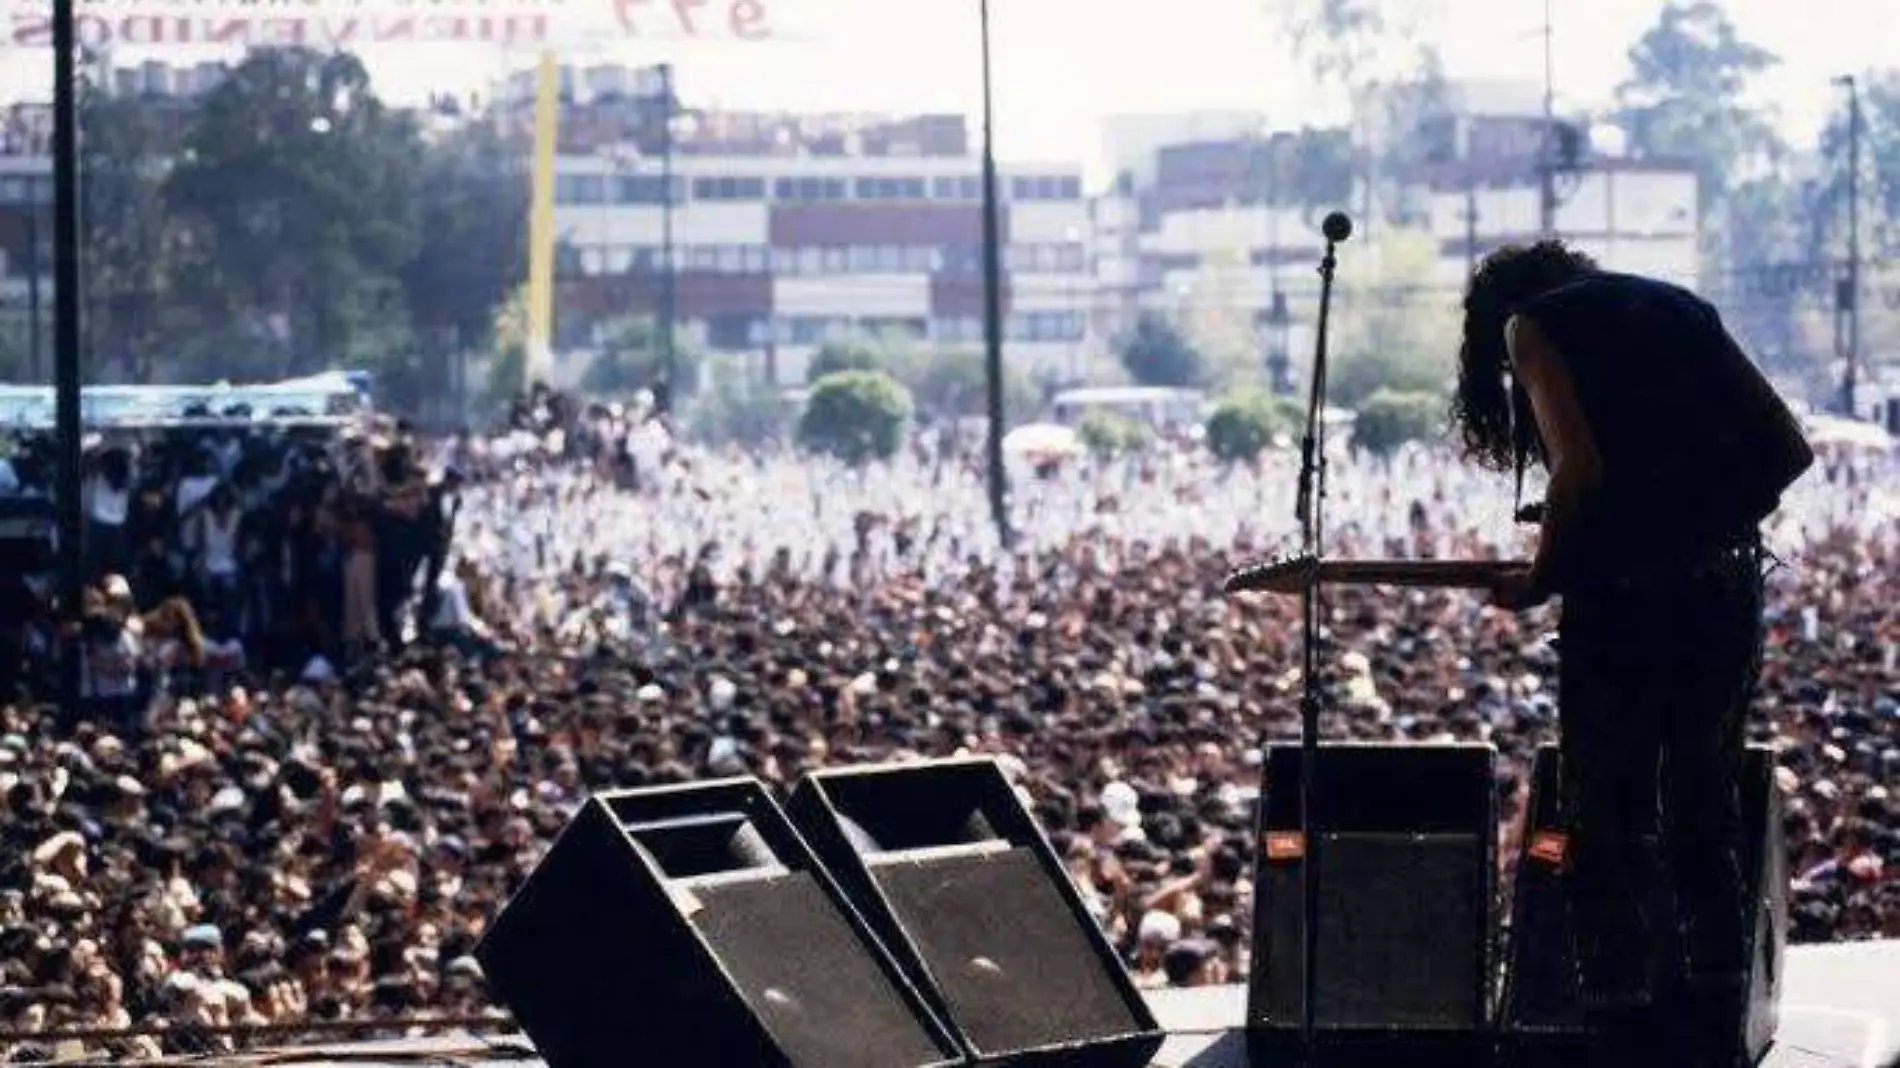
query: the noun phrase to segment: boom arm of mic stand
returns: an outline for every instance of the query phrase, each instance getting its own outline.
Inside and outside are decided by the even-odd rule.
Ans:
[[[1321,297],[1316,327],[1315,355],[1311,376],[1306,425],[1301,444],[1301,460],[1297,485],[1295,511],[1301,534],[1303,551],[1318,553],[1319,522],[1314,507],[1315,491],[1324,492],[1320,468],[1324,464],[1323,447],[1324,404],[1327,376],[1327,340],[1332,286],[1337,263],[1335,242],[1328,239],[1319,268],[1321,279]]]
[[[1320,695],[1318,673],[1318,645],[1320,634],[1320,592],[1317,582],[1306,585],[1302,598],[1302,657],[1300,810],[1305,859],[1301,869],[1302,945],[1301,1045],[1309,1058],[1315,1050],[1318,983],[1318,908],[1316,877],[1322,846],[1318,801]],[[1328,238],[1320,266],[1321,287],[1307,425],[1303,439],[1297,503],[1303,546],[1317,564],[1323,559],[1324,441],[1324,403],[1327,375],[1327,333],[1336,260],[1336,241]]]

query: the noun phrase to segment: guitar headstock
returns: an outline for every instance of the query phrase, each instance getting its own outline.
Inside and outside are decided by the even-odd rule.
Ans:
[[[1309,553],[1283,554],[1243,566],[1229,573],[1222,583],[1222,592],[1229,595],[1250,592],[1297,593],[1311,583],[1317,564],[1316,558]]]

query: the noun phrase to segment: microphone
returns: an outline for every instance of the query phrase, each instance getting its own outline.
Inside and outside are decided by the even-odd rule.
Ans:
[[[1340,243],[1346,241],[1352,233],[1352,223],[1348,215],[1342,212],[1332,212],[1325,217],[1322,224],[1322,233],[1329,243]]]

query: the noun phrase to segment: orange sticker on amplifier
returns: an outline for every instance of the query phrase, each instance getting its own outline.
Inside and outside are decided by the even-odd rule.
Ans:
[[[1567,837],[1562,832],[1552,831],[1540,831],[1533,834],[1530,841],[1528,852],[1531,857],[1553,867],[1560,867],[1564,865],[1567,853]]]
[[[1297,832],[1269,832],[1264,835],[1264,848],[1267,859],[1271,861],[1288,861],[1303,858],[1305,851],[1304,836]]]

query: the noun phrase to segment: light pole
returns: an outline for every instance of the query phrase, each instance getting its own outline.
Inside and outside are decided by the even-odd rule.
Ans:
[[[999,180],[994,149],[993,89],[991,63],[989,0],[979,0],[983,142],[982,150],[985,326],[986,336],[985,366],[988,431],[986,444],[990,505],[1000,544],[1007,549],[1014,543],[1007,501],[1007,474],[1003,457],[1004,407],[1002,350],[1003,342],[1001,272]]]
[[[621,180],[640,158],[637,147],[620,144],[610,144],[601,148],[600,153],[604,166],[599,273],[604,277],[613,273],[613,218],[615,209],[622,199],[617,195]]]
[[[661,389],[656,391],[656,407],[661,415],[669,415],[677,378],[676,356],[674,342],[676,266],[674,244],[674,203],[673,174],[674,124],[678,116],[671,64],[663,63],[658,68],[663,114],[661,126],[662,269],[660,298],[659,335],[662,375]]]
[[[1073,330],[1082,315],[1081,302],[1078,298],[1079,294],[1078,273],[1087,261],[1085,252],[1076,270],[1065,272],[1066,281],[1064,334],[1068,341],[1067,372],[1071,385],[1081,379],[1081,346],[1085,330]],[[1064,230],[1065,249],[1063,262],[1067,263],[1066,254],[1068,249],[1080,249],[1082,236],[1079,228],[1071,226]]]
[[[1835,84],[1845,87],[1848,94],[1848,152],[1847,182],[1849,246],[1845,277],[1837,288],[1836,343],[1837,353],[1844,361],[1840,401],[1843,415],[1851,418],[1857,415],[1857,387],[1860,327],[1860,270],[1861,264],[1859,202],[1860,150],[1862,135],[1862,118],[1857,80],[1853,75],[1836,77]]]
[[[59,525],[60,582],[59,613],[66,636],[61,661],[61,710],[68,719],[78,717],[81,679],[79,636],[84,619],[85,578],[82,539],[83,514],[81,505],[82,451],[79,283],[81,278],[78,197],[77,43],[74,0],[52,0],[52,15],[54,132],[53,143],[54,368],[57,436],[56,478]]]
[[[1277,395],[1289,395],[1294,391],[1290,370],[1290,316],[1285,294],[1277,289],[1272,294],[1272,302],[1267,315],[1267,355],[1266,360],[1270,389]]]

